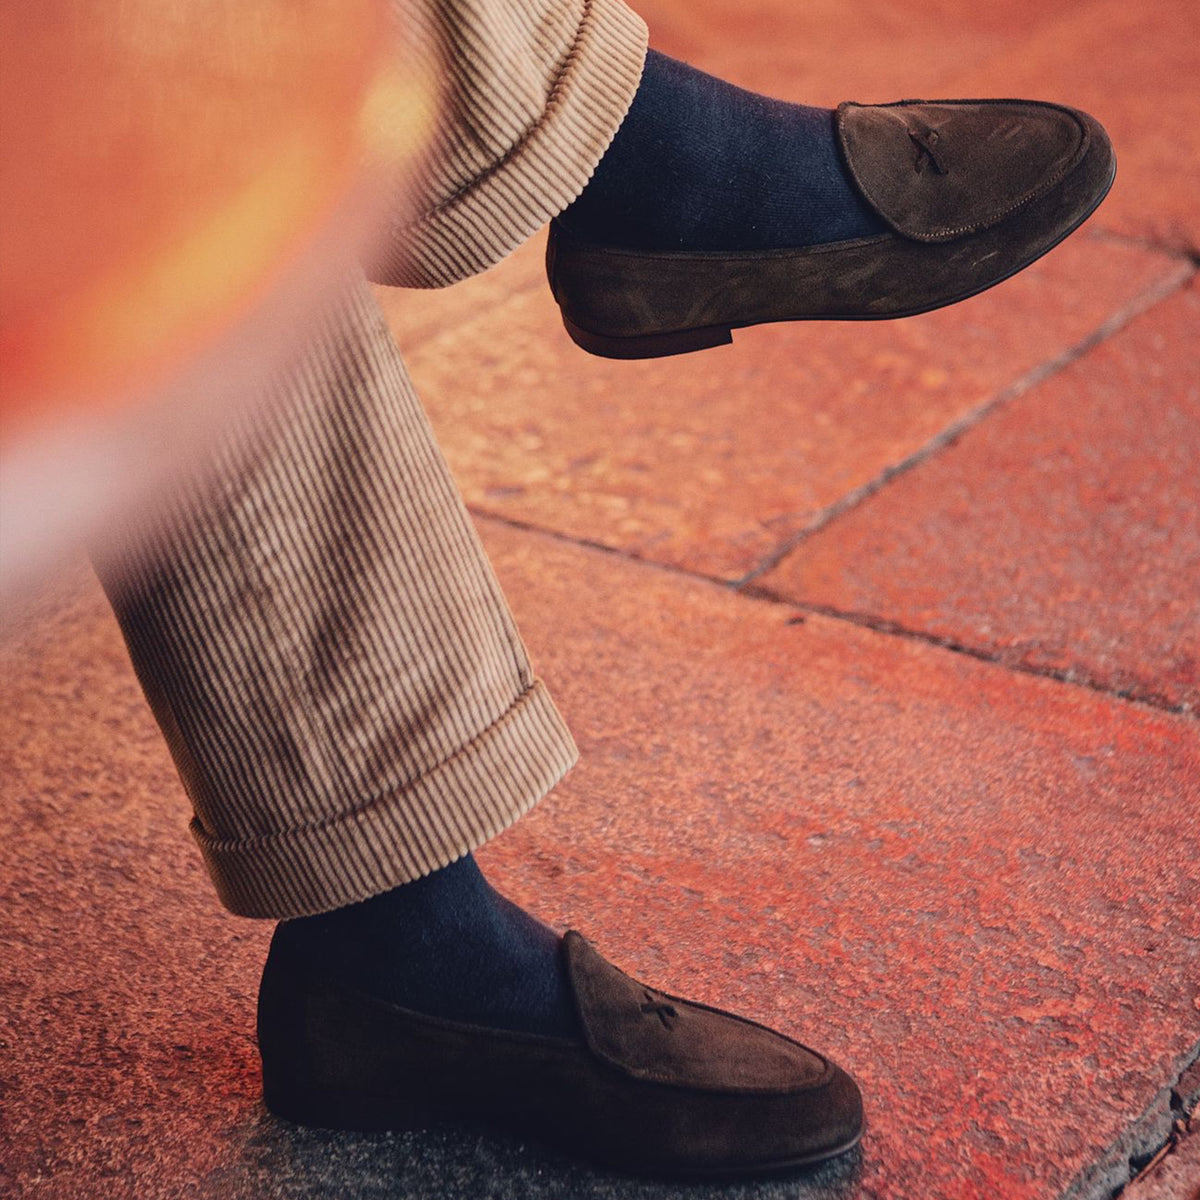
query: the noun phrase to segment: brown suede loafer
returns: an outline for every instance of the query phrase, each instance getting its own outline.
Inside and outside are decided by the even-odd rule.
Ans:
[[[320,978],[271,947],[260,990],[258,1028],[266,1106],[275,1114],[306,1125],[351,1130],[395,1130],[446,1120],[483,1121],[619,1169],[682,1177],[743,1177],[777,1172],[830,1158],[855,1146],[863,1131],[862,1102],[856,1084],[843,1070],[795,1041],[743,1018],[660,993],[611,966],[579,933],[568,932],[561,946],[583,1033],[579,1040],[500,1031],[424,1016]]]
[[[1089,115],[1060,105],[1018,100],[946,100],[873,105],[841,104],[836,113],[836,134],[849,171],[863,197],[888,227],[888,232],[851,241],[751,252],[647,252],[583,243],[552,223],[546,261],[550,284],[572,339],[589,352],[615,358],[657,357],[729,343],[733,329],[769,322],[811,319],[878,319],[908,316],[951,304],[991,287],[1032,263],[1078,227],[1103,199],[1115,176],[1115,155],[1103,128]]]

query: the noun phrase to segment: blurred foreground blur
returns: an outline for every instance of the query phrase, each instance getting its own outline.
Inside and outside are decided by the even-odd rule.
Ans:
[[[491,271],[440,292],[380,291],[382,304],[538,669],[576,733],[584,759],[550,797],[479,856],[498,889],[554,926],[582,928],[621,965],[825,1047],[863,1079],[871,1127],[860,1151],[804,1175],[737,1186],[629,1180],[514,1141],[451,1128],[379,1135],[301,1129],[264,1113],[254,1026],[255,991],[272,928],[224,913],[184,829],[189,805],[102,592],[85,570],[63,579],[17,645],[0,649],[0,1193],[35,1200],[482,1200],[1114,1200],[1195,1200],[1200,1180],[1200,362],[1200,9],[1194,0],[996,0],[987,6],[916,0],[799,4],[792,0],[643,0],[657,48],[755,89],[818,105],[914,96],[1030,96],[1082,106],[1110,129],[1121,162],[1114,190],[1087,226],[1024,273],[970,301],[905,321],[761,327],[720,350],[640,363],[592,359],[565,337],[535,239]]]
[[[428,67],[381,0],[139,0],[101,6],[66,0],[31,4],[0,3],[0,154],[0,598],[10,598],[37,581],[68,550],[101,536],[203,448],[204,440],[288,357],[316,300],[370,237],[385,204],[394,214],[430,124],[436,86]]]

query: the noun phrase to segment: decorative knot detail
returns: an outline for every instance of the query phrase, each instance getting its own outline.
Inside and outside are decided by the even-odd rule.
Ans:
[[[644,1002],[639,1009],[644,1014],[656,1016],[668,1031],[674,1030],[679,1018],[678,1010],[671,1004],[658,999],[648,991],[643,992]]]
[[[909,127],[907,132],[909,137],[917,146],[920,152],[917,157],[914,168],[917,173],[921,173],[927,160],[931,164],[934,170],[941,175],[948,175],[948,169],[935,147],[940,138],[936,130],[920,129]]]

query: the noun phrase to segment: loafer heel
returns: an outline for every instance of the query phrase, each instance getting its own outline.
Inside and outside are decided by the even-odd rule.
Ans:
[[[266,1108],[275,1116],[300,1125],[335,1130],[362,1132],[398,1131],[421,1128],[430,1123],[430,1114],[421,1112],[411,1103],[399,1098],[348,1092],[342,1093],[290,1077],[285,1073],[270,1070],[263,1066],[263,1097]]]
[[[616,337],[592,333],[582,329],[564,317],[565,328],[574,342],[586,351],[597,356],[623,360],[645,359],[675,355],[730,344],[732,340],[732,331],[730,327],[713,326],[668,333],[623,337]]]

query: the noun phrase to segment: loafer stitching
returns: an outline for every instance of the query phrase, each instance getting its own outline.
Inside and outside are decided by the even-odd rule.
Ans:
[[[1090,150],[1091,136],[1087,124],[1070,108],[1048,102],[998,99],[988,100],[957,99],[953,100],[921,100],[901,101],[880,105],[862,105],[855,102],[843,102],[836,111],[836,127],[844,160],[860,192],[879,216],[900,236],[922,243],[951,239],[992,228],[1020,208],[1046,195],[1078,167]],[[901,229],[876,207],[852,160],[844,126],[847,110],[854,108],[891,108],[918,104],[959,105],[1005,105],[1036,106],[1067,115],[1075,124],[1081,135],[1079,146],[1065,165],[1009,206],[968,225],[941,228],[927,234],[915,234]]]

